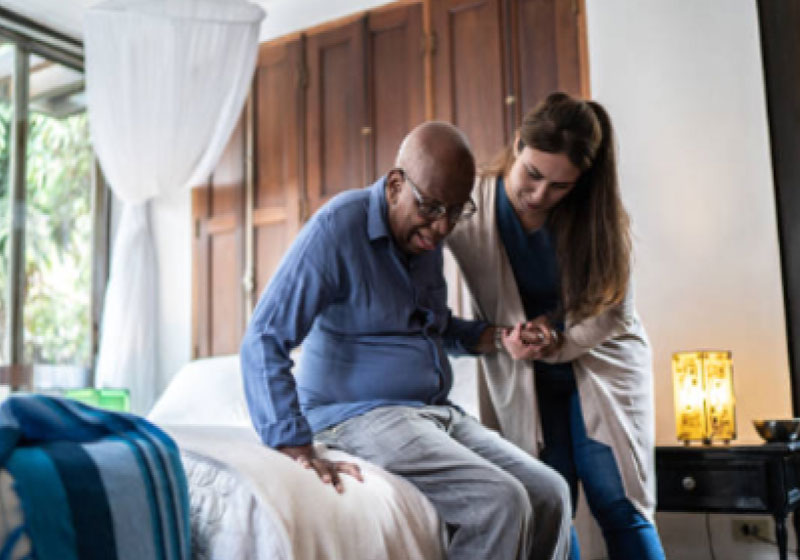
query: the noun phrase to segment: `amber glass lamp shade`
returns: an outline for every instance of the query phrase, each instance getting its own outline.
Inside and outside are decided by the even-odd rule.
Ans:
[[[733,382],[732,353],[728,351],[701,351],[679,352],[673,354],[672,367],[677,438],[687,443],[694,440],[709,443],[713,440],[728,442],[736,438],[735,405]]]

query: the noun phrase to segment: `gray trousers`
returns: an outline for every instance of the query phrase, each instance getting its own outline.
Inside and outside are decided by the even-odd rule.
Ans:
[[[316,440],[365,459],[409,480],[429,499],[446,525],[450,537],[447,555],[450,560],[537,560],[566,559],[569,553],[571,510],[569,488],[563,478],[555,471],[480,424],[473,418],[450,406],[427,406],[423,407],[385,406],[350,419],[317,434]]]

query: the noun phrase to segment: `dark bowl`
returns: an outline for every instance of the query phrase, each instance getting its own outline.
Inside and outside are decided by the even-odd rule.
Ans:
[[[768,420],[752,420],[756,430],[763,439],[768,442],[792,442],[800,439],[800,418],[792,419]]]

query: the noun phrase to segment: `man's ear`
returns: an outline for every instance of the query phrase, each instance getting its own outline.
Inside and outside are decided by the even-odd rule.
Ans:
[[[389,204],[396,204],[402,187],[403,178],[401,172],[395,169],[389,172],[387,176],[386,189],[386,199]]]

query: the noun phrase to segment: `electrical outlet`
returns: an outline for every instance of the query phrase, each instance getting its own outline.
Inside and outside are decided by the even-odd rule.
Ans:
[[[771,539],[769,519],[764,518],[743,518],[739,519],[733,519],[731,522],[733,540],[737,542],[760,542],[764,539]]]

